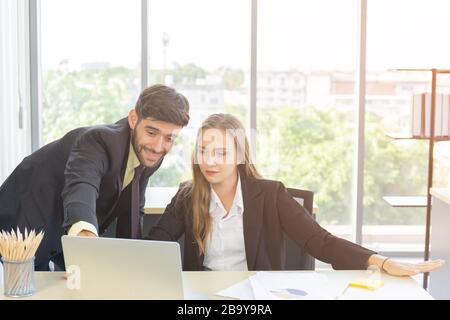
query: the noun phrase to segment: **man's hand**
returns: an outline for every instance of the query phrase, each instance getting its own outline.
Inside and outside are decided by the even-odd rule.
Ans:
[[[97,235],[90,231],[86,230],[84,230],[80,231],[77,235],[78,236],[93,237],[97,237]]]

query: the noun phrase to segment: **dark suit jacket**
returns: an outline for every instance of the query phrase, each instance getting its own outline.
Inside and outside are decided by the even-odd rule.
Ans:
[[[0,229],[9,229],[13,227],[44,229],[45,236],[36,256],[36,265],[47,262],[51,256],[61,252],[61,237],[73,223],[81,220],[94,224],[101,235],[115,217],[125,211],[130,212],[130,197],[121,192],[124,173],[126,167],[130,142],[130,130],[126,117],[114,124],[79,128],[69,132],[62,138],[43,147],[24,159],[7,179],[0,188]],[[140,179],[140,201],[142,213],[145,202],[145,190],[149,177],[159,166],[145,170]]]
[[[289,193],[281,182],[262,179],[255,179],[245,178],[241,173],[241,183],[244,206],[243,221],[243,230],[248,270],[282,270],[283,231],[302,248],[316,258],[332,265],[336,269],[366,269],[369,256],[375,253],[356,244],[334,236],[321,227]],[[168,206],[156,225],[150,231],[146,238],[156,240],[177,241],[181,235],[185,233],[183,270],[202,270],[204,256],[199,254],[198,247],[194,239],[192,231],[192,210],[191,197],[188,191],[189,182],[183,184]]]

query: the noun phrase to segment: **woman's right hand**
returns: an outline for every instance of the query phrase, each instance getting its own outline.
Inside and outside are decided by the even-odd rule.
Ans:
[[[445,262],[444,260],[434,260],[417,263],[410,263],[400,262],[393,259],[388,259],[383,266],[383,270],[389,274],[396,276],[412,276],[416,275],[420,273],[424,273],[432,271],[437,269],[441,267]]]

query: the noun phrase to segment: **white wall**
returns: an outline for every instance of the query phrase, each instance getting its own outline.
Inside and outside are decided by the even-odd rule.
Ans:
[[[15,167],[31,150],[29,134],[30,130],[29,112],[30,108],[29,96],[29,84],[28,13],[27,0],[0,0],[0,36],[0,184],[5,180]],[[20,111],[22,114],[22,125],[20,128],[19,119]]]

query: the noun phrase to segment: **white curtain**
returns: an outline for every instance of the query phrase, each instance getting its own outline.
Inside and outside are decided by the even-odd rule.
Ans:
[[[29,76],[28,29],[28,0],[1,0],[0,3],[0,185],[5,180],[15,167],[31,150],[30,144],[29,97]]]

